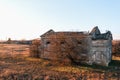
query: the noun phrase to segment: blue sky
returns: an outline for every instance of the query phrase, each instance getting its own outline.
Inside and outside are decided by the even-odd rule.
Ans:
[[[105,32],[106,30],[110,30],[113,34],[114,39],[120,39],[120,29],[119,31],[120,23],[120,0],[0,0],[0,28],[1,26],[0,33],[0,40],[4,40],[10,37],[12,39],[30,39],[39,38],[39,36],[50,29],[52,29],[56,31],[91,31],[91,30],[94,26],[98,26],[102,32]]]

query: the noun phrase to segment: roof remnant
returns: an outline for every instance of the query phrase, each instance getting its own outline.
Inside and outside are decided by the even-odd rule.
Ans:
[[[106,40],[110,38],[112,39],[112,35],[110,31],[108,31],[105,33],[101,33],[97,25],[96,28],[95,26],[91,32],[90,31],[90,35],[91,35],[93,40],[103,39]]]
[[[40,36],[41,37],[45,37],[47,35],[51,35],[49,34],[54,33],[54,30],[50,29],[50,30]]]
[[[96,27],[94,27],[90,33],[91,35],[95,34],[98,35],[102,33],[100,31],[97,25]]]

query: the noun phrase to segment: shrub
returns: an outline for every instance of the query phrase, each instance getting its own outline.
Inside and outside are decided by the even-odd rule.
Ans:
[[[11,38],[8,38],[7,43],[9,44],[13,43],[12,42]]]
[[[34,40],[33,40],[31,45],[30,46],[30,57],[34,57],[39,58],[40,56],[40,40],[36,39]]]
[[[112,50],[113,54],[113,55],[118,56],[120,56],[120,41],[116,43],[113,45],[113,52]]]

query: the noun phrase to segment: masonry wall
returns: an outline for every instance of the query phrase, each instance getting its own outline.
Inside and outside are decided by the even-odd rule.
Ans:
[[[66,59],[69,54],[71,57],[72,58],[77,62],[88,62],[89,60],[90,51],[91,47],[91,36],[87,35],[89,34],[73,33],[63,33],[59,32],[61,33],[56,33],[43,37],[41,37],[42,45],[41,43],[42,49],[41,59],[42,58],[50,59],[55,60],[57,60]]]
[[[75,61],[76,62],[82,62],[86,63],[91,64],[95,63],[96,64],[108,66],[108,65],[112,58],[112,35],[110,31],[101,34],[100,29],[99,31],[98,27],[95,27],[90,33],[88,32],[55,32],[52,30],[47,31],[47,32],[42,35],[41,36],[41,48],[40,46],[41,53],[40,57],[43,58],[54,60],[61,60],[70,59]]]
[[[92,53],[91,58],[92,63],[100,64],[103,65],[108,66],[109,62],[110,62],[112,57],[111,58],[112,50],[111,52],[112,47],[111,40],[93,40],[92,43],[91,55]]]

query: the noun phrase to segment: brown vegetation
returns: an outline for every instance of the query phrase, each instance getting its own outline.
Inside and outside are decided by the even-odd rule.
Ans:
[[[120,78],[120,61],[116,59],[117,60],[113,60],[110,64],[110,66],[106,67],[94,65],[92,66],[84,64],[80,65],[67,65],[69,66],[61,65],[59,64],[51,61],[38,58],[33,58],[29,57],[29,47],[28,45],[24,45],[8,44],[0,44],[0,80],[119,80]]]
[[[31,45],[30,46],[30,57],[34,57],[39,58],[40,56],[40,40],[36,39],[34,40],[33,40]]]
[[[112,51],[113,55],[118,56],[120,57],[120,41],[113,41],[112,44],[113,45],[112,48],[113,46]]]

